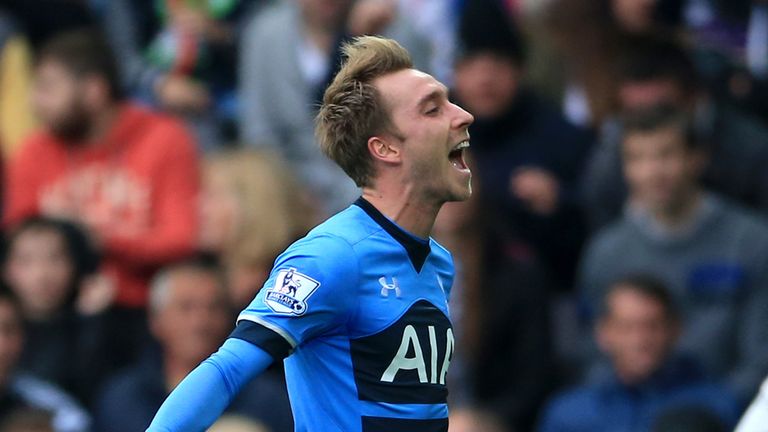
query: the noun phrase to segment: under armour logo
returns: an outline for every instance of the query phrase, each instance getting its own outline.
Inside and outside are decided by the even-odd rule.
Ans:
[[[400,288],[395,277],[392,277],[392,283],[387,283],[386,277],[379,278],[379,282],[382,287],[381,292],[381,297],[389,297],[389,293],[394,290],[396,298],[400,298],[401,294]]]

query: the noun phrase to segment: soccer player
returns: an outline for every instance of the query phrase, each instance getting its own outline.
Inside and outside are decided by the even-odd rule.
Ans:
[[[454,274],[450,254],[428,236],[438,212],[444,202],[468,199],[470,195],[470,173],[462,154],[469,145],[468,128],[474,117],[449,101],[446,87],[428,75],[413,68],[408,52],[394,41],[376,37],[360,37],[344,48],[346,61],[326,92],[317,119],[317,135],[323,150],[362,188],[362,197],[350,207],[321,224],[279,256],[262,291],[238,318],[237,327],[218,352],[200,365],[172,392],[149,427],[149,431],[200,431],[212,423],[244,383],[275,361],[285,359],[286,376],[297,431],[424,432],[448,431],[445,378],[455,346],[446,302]]]

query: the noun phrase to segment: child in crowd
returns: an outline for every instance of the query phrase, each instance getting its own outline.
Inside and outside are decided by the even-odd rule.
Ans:
[[[21,369],[58,385],[84,401],[88,400],[98,381],[107,368],[108,360],[104,355],[106,336],[106,311],[112,300],[114,288],[96,274],[99,260],[85,233],[73,224],[48,218],[34,217],[24,221],[10,233],[3,265],[4,284],[19,298],[25,327],[26,341],[20,362]]]

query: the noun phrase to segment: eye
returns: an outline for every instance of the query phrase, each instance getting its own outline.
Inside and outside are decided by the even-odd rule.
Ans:
[[[434,107],[429,109],[424,113],[429,116],[433,116],[439,114],[440,110],[441,109],[437,106]]]

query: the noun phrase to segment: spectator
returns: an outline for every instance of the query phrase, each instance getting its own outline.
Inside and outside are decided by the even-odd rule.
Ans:
[[[764,168],[768,162],[768,129],[759,121],[709,97],[701,85],[694,65],[688,53],[677,44],[663,40],[649,39],[637,46],[634,52],[625,59],[619,79],[618,97],[623,111],[643,109],[663,104],[672,105],[693,115],[697,138],[705,147],[708,157],[701,181],[707,188],[768,214],[768,173]],[[590,221],[593,227],[602,227],[619,215],[626,196],[626,186],[621,171],[621,122],[614,119],[603,127],[600,145],[596,148],[585,174],[584,192]]]
[[[449,427],[448,432],[508,432],[510,429],[503,427],[502,422],[493,415],[478,409],[467,408],[451,409]]]
[[[603,308],[595,329],[595,335],[601,350],[608,358],[610,365],[604,373],[594,376],[583,385],[556,396],[546,408],[539,431],[568,432],[586,431],[593,432],[625,430],[650,431],[655,419],[670,409],[691,406],[713,413],[725,422],[733,422],[738,414],[735,400],[721,387],[707,382],[693,363],[673,355],[673,348],[679,335],[680,321],[671,294],[664,285],[647,276],[629,276],[610,286],[605,294]]]
[[[152,113],[123,100],[116,68],[106,44],[97,35],[86,32],[64,34],[52,41],[41,51],[36,68],[34,106],[45,128],[27,139],[9,166],[4,221],[8,227],[31,215],[43,215],[73,220],[85,226],[104,254],[103,273],[117,285],[116,301],[121,315],[119,330],[126,333],[114,337],[124,343],[129,357],[138,335],[145,334],[143,311],[147,295],[146,282],[157,267],[193,251],[197,229],[196,201],[199,191],[198,161],[194,143],[182,126],[173,119]]]
[[[562,105],[566,117],[576,125],[593,128],[599,127],[606,118],[616,113],[618,106],[616,96],[616,79],[622,54],[634,49],[634,40],[645,35],[660,34],[676,34],[679,30],[682,0],[552,0],[540,18],[541,26],[534,31],[534,59],[530,74],[537,87],[545,89],[549,95]]]
[[[683,308],[683,335],[680,348],[700,361],[708,372],[724,380],[734,393],[745,400],[753,394],[768,367],[768,270],[768,229],[764,220],[701,188],[698,180],[704,165],[702,150],[685,115],[670,109],[659,108],[626,117],[622,147],[624,172],[629,189],[629,197],[623,217],[597,233],[584,253],[579,286],[593,310],[612,280],[633,272],[654,272],[667,284]]]
[[[40,410],[48,412],[52,415],[52,424],[55,432],[81,432],[88,429],[90,422],[89,416],[71,397],[52,385],[33,376],[16,372],[24,343],[24,337],[20,306],[15,298],[9,292],[4,291],[0,293],[0,424],[7,420],[11,421],[14,415],[20,410]]]
[[[472,129],[472,151],[478,166],[477,174],[483,183],[483,199],[487,208],[500,215],[500,220],[511,224],[556,276],[556,282],[562,287],[571,288],[578,257],[586,233],[582,219],[577,187],[592,138],[569,124],[558,112],[547,105],[531,90],[521,85],[524,63],[521,43],[509,20],[495,0],[469,2],[465,9],[461,25],[461,36],[464,46],[456,65],[454,94],[463,106],[476,117]]]
[[[408,17],[414,29],[423,38],[430,42],[430,56],[429,69],[438,81],[450,86],[453,81],[452,77],[456,46],[456,27],[458,12],[457,2],[441,0],[422,0],[418,1],[406,0],[398,0],[398,12]]]
[[[22,408],[11,413],[0,425],[0,432],[55,432],[53,425],[53,418],[49,412],[43,410],[33,409],[26,409]]]
[[[204,170],[201,206],[201,248],[218,256],[226,273],[233,311],[240,312],[250,303],[266,280],[273,263],[278,254],[292,242],[305,234],[315,219],[304,191],[300,190],[296,180],[282,162],[273,155],[251,150],[238,150],[214,154],[207,158]]]
[[[235,94],[237,57],[239,52],[236,48],[242,18],[255,2],[251,0],[228,0],[215,2],[155,0],[114,0],[107,3],[104,12],[104,29],[118,58],[123,77],[132,94],[152,102],[169,111],[183,116],[195,131],[201,148],[210,150],[233,138],[237,106]]]
[[[456,350],[451,361],[451,372],[448,376],[450,392],[449,400],[455,408],[466,408],[468,415],[485,410],[509,430],[530,430],[554,378],[548,303],[550,281],[538,265],[535,258],[511,233],[504,230],[492,213],[480,206],[477,181],[473,181],[474,196],[467,202],[445,204],[436,220],[434,235],[454,255],[456,270],[450,304],[451,318],[455,325]],[[459,416],[462,422],[475,417]]]
[[[26,342],[20,360],[20,369],[60,386],[87,404],[95,386],[104,375],[109,365],[107,357],[106,310],[115,289],[93,275],[98,265],[98,258],[90,246],[84,233],[72,224],[44,218],[32,218],[24,221],[11,233],[4,262],[5,282],[20,301],[26,336]]]
[[[21,140],[34,126],[34,117],[28,101],[31,90],[32,72],[31,73],[32,54],[27,38],[19,30],[16,23],[11,16],[4,8],[0,8],[0,145],[2,149],[3,156],[7,158],[18,146]]]
[[[160,347],[159,354],[148,350],[140,362],[108,381],[96,404],[94,415],[95,430],[106,432],[132,432],[145,430],[164,400],[183,378],[218,347],[233,327],[225,289],[217,269],[190,262],[167,267],[156,276],[152,283],[150,302],[150,328]],[[255,380],[241,391],[238,397],[230,406],[229,410],[261,421],[275,432],[292,431],[292,422],[285,384],[274,375],[265,374]]]
[[[688,406],[683,406],[670,409],[658,415],[655,421],[651,432],[726,432],[730,430],[717,415],[704,407]]]
[[[396,3],[390,0],[299,0],[288,2],[280,2],[254,16],[248,23],[244,33],[239,74],[242,108],[240,121],[242,140],[250,144],[272,148],[288,161],[290,168],[317,199],[318,207],[329,214],[347,206],[359,192],[343,172],[322,155],[314,139],[313,131],[315,107],[339,64],[341,43],[351,34],[382,33],[401,42],[411,53],[418,69],[423,70],[429,59],[427,43],[414,34],[405,17],[397,14]]]

